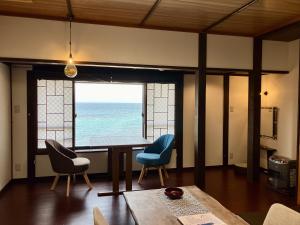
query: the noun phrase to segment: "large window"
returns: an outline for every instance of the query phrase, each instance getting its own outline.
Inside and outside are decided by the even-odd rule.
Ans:
[[[75,86],[76,95],[75,100],[76,118],[75,123],[76,139],[75,147],[90,146],[97,146],[101,137],[110,136],[118,137],[119,136],[125,136],[142,137],[143,135],[143,84],[125,84],[103,83],[77,82]]]
[[[175,84],[169,83],[149,83],[145,84],[119,83],[106,83],[88,82],[64,80],[42,80],[37,80],[37,149],[45,149],[45,139],[55,139],[66,147],[72,147],[79,149],[92,148],[97,146],[101,146],[101,138],[110,137],[128,136],[133,137],[146,137],[148,140],[153,141],[165,133],[175,134]]]

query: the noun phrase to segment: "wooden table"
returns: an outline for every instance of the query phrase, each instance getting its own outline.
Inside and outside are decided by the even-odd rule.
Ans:
[[[106,137],[96,138],[91,140],[93,145],[100,146],[104,148],[108,148],[108,155],[111,156],[107,159],[111,161],[112,169],[112,178],[113,188],[112,192],[98,193],[98,196],[115,195],[121,194],[119,188],[120,166],[120,155],[126,155],[126,191],[132,191],[132,148],[149,146],[149,145],[153,144],[146,139],[141,137],[131,137],[125,136],[127,137]]]
[[[128,205],[131,211],[133,217],[137,225],[181,225],[178,221],[176,216],[172,215],[169,209],[165,205],[162,201],[161,198],[157,197],[157,189],[155,190],[138,191],[128,192],[124,192],[123,194]],[[247,225],[248,223],[227,209],[223,206],[216,200],[195,186],[184,187],[184,190],[187,191],[203,205],[210,212],[229,225]]]

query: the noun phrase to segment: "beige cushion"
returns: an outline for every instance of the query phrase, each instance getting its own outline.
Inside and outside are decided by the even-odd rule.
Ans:
[[[98,209],[100,208],[95,207],[93,210],[94,221],[94,225],[109,225],[103,216],[100,210]]]
[[[300,213],[297,212],[281,204],[273,204],[269,210],[264,222],[263,225],[299,225],[300,223]]]
[[[86,158],[80,157],[79,157],[72,159],[72,160],[74,164],[74,166],[81,166],[88,165],[90,164],[90,160]]]

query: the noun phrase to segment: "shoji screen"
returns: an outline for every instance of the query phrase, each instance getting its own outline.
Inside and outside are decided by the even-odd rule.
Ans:
[[[73,110],[72,106],[73,102],[73,81],[55,80],[38,80],[37,85],[37,123],[38,149],[42,149],[45,148],[45,139],[53,139],[57,141],[67,147],[72,147],[73,139],[72,141],[73,123]]]
[[[155,140],[162,135],[167,133],[171,134],[175,134],[175,84],[148,83],[147,86],[147,139],[151,141]]]

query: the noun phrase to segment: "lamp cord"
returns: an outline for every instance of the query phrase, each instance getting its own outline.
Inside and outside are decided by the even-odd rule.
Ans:
[[[72,58],[71,46],[72,42],[71,44],[72,36],[72,20],[70,17],[69,29],[70,27],[69,38],[69,46],[70,50],[69,48],[70,52],[70,56],[69,54],[70,58]]]

